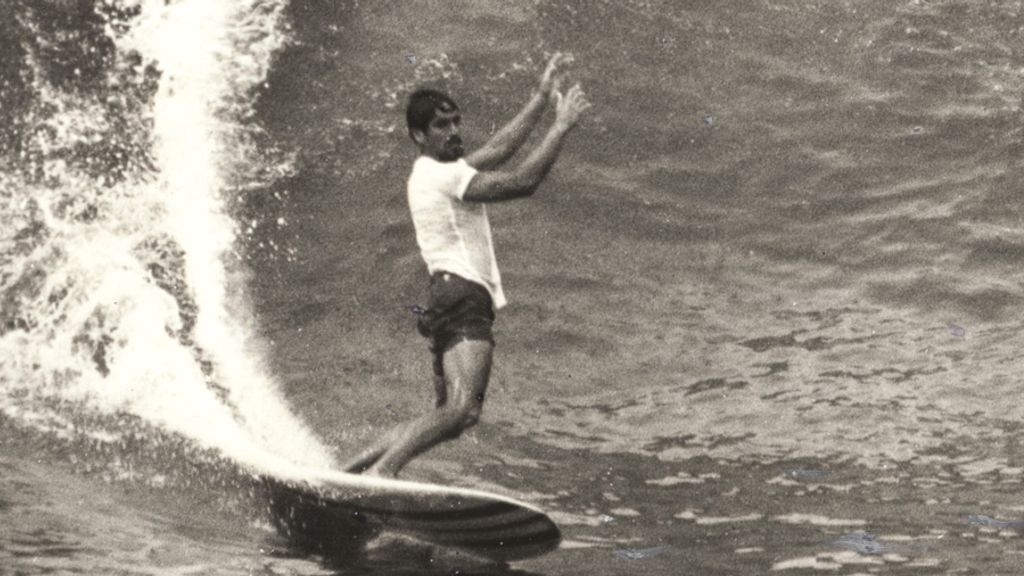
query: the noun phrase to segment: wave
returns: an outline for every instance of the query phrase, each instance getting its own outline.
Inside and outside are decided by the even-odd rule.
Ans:
[[[4,132],[0,177],[0,220],[5,231],[0,241],[0,414],[16,425],[55,437],[117,443],[129,435],[181,435],[192,445],[256,470],[282,471],[295,464],[331,466],[332,454],[291,411],[281,390],[265,366],[264,344],[256,333],[246,292],[245,233],[234,214],[248,191],[271,185],[276,174],[287,173],[287,162],[262,145],[252,110],[256,92],[287,35],[282,18],[284,0],[212,1],[125,0],[99,4],[15,3],[12,24],[19,63],[5,73],[3,103],[15,119]]]

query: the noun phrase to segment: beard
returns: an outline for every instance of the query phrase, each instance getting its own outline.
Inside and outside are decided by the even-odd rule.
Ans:
[[[464,150],[461,138],[453,138],[445,143],[439,152],[438,158],[443,161],[456,161],[464,155]]]

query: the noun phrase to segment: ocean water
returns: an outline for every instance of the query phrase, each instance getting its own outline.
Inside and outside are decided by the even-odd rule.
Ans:
[[[1018,574],[1023,558],[1024,409],[1018,372],[1024,302],[1021,95],[1024,71],[1023,3],[956,0],[534,1],[182,0],[1,0],[0,143],[0,574],[71,574]],[[480,144],[527,100],[547,56],[558,49],[576,55],[571,74],[594,103],[536,197],[489,210],[510,305],[499,313],[494,374],[480,426],[413,462],[404,477],[497,490],[545,507],[563,528],[564,547],[540,558],[501,568],[387,535],[358,558],[326,558],[295,549],[272,528],[258,473],[294,474],[297,466],[330,466],[432,405],[429,356],[409,308],[425,301],[425,276],[407,214],[403,186],[416,152],[402,124],[404,97],[419,84],[445,88],[461,103],[468,145]]]

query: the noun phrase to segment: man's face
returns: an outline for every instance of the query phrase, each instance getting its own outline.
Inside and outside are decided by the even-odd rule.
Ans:
[[[463,144],[460,134],[461,113],[457,110],[446,112],[438,110],[435,116],[427,127],[425,132],[416,131],[415,138],[423,152],[427,155],[443,162],[449,162],[454,161],[462,157],[464,153]]]

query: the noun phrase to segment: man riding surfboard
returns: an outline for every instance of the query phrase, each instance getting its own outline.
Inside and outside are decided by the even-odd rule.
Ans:
[[[494,344],[492,329],[496,311],[506,304],[494,251],[486,204],[532,196],[555,162],[564,140],[590,105],[578,84],[561,93],[561,67],[571,62],[571,56],[557,53],[550,58],[534,94],[521,111],[479,149],[465,155],[460,130],[462,118],[458,105],[446,94],[432,89],[419,89],[410,96],[406,112],[408,133],[420,152],[408,181],[408,199],[418,245],[430,276],[428,309],[419,311],[418,330],[429,339],[434,359],[436,402],[434,410],[396,428],[347,464],[345,470],[393,477],[413,458],[445,440],[454,439],[478,421],[491,371]],[[514,169],[499,169],[523,144],[550,102],[555,106],[555,120],[539,144]]]

